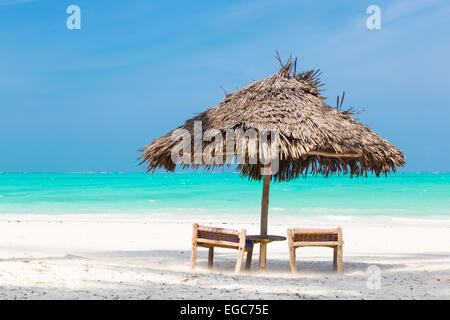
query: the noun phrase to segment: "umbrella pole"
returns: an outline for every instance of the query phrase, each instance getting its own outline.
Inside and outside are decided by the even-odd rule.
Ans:
[[[270,183],[272,176],[270,175],[264,175],[263,178],[263,188],[261,204],[261,215],[260,234],[263,235],[267,235],[268,213],[269,199]]]

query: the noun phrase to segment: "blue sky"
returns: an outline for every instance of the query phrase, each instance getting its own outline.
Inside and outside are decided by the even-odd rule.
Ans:
[[[139,172],[145,169],[138,166],[138,149],[157,137],[182,124],[184,120],[217,104],[224,96],[221,85],[229,92],[247,85],[249,81],[262,79],[278,71],[278,64],[274,57],[276,48],[284,58],[291,54],[299,56],[299,69],[321,68],[329,105],[335,106],[336,95],[346,90],[345,105],[365,111],[355,117],[403,150],[407,157],[407,172],[450,172],[450,18],[450,0],[370,1],[269,1],[265,0],[243,1],[158,1],[0,0],[0,171],[54,172],[105,171]],[[382,30],[368,30],[366,26],[366,8],[374,3],[381,8]],[[76,3],[81,9],[81,30],[66,29],[66,7]]]

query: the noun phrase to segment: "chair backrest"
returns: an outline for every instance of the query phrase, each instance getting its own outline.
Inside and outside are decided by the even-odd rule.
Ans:
[[[327,242],[331,241],[334,242],[342,240],[342,228],[327,228],[329,229],[321,228],[292,228],[292,237],[294,242]]]
[[[194,239],[200,240],[201,239],[211,240],[225,242],[230,242],[235,244],[240,243],[242,236],[245,240],[245,230],[239,231],[235,229],[230,229],[205,226],[194,224]]]

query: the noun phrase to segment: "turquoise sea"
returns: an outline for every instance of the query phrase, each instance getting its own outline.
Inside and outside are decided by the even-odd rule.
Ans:
[[[259,216],[262,183],[242,179],[238,173],[132,173],[0,173],[0,214],[137,214],[216,214],[221,216],[245,214]],[[354,178],[346,176],[335,176],[327,178],[310,176],[285,183],[272,183],[270,194],[270,213],[278,215],[330,215],[353,216],[450,217],[450,174],[432,173],[403,173],[377,178],[373,176]]]

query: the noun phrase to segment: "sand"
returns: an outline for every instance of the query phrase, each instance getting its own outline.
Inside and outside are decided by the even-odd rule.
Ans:
[[[192,223],[211,224],[223,227],[246,228],[249,234],[258,234],[258,217],[229,217],[225,225],[223,217],[170,217],[99,215],[63,215],[59,216],[3,215],[0,219],[0,299],[437,299],[450,299],[450,219],[403,219],[383,217],[362,219],[323,217],[313,219],[299,218],[280,218],[275,214],[270,217],[270,234],[285,235],[289,226],[322,227],[342,226],[344,231],[344,273],[341,277],[332,270],[332,250],[327,248],[304,248],[297,251],[298,274],[291,274],[286,241],[268,245],[267,272],[257,271],[258,251],[256,247],[251,271],[233,274],[236,257],[235,250],[216,249],[214,270],[207,269],[207,249],[199,249],[196,271],[190,271],[190,254]]]

